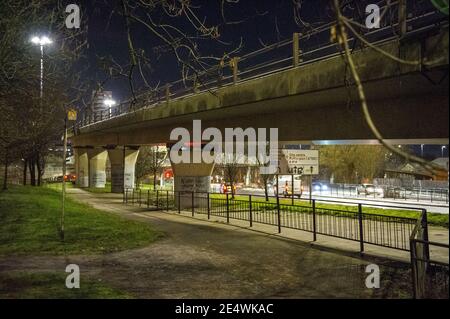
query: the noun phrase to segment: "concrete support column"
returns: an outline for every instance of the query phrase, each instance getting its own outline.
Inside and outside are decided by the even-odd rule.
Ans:
[[[177,164],[171,163],[174,176],[175,206],[178,207],[178,202],[180,205],[180,209],[188,209],[192,208],[192,192],[196,192],[194,200],[194,207],[207,207],[207,201],[202,199],[207,197],[207,194],[210,190],[210,182],[215,163],[207,164],[209,163],[181,163]]]
[[[130,189],[135,187],[135,166],[139,152],[137,148],[136,149],[122,148],[116,148],[114,149],[109,149],[108,152],[109,158],[111,165],[111,189],[112,193],[123,193],[124,189],[126,188]]]
[[[82,188],[89,187],[89,162],[87,150],[86,148],[75,148],[74,151],[75,164],[76,176],[76,186]]]
[[[247,168],[245,179],[245,186],[249,186],[251,182],[251,167],[250,164]]]
[[[106,163],[108,154],[106,150],[102,149],[97,149],[93,148],[88,150],[87,153],[89,160],[89,187],[100,188],[104,188],[106,183]]]

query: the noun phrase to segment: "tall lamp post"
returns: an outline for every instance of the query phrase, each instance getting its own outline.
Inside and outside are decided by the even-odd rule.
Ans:
[[[444,151],[447,147],[446,146],[442,146],[441,149],[441,157],[444,157]]]
[[[109,119],[111,116],[111,112],[112,114],[111,110],[112,106],[116,105],[116,101],[112,99],[106,99],[103,103],[108,107],[109,111]]]
[[[44,54],[44,46],[53,43],[53,41],[49,38],[47,36],[43,36],[39,37],[38,36],[34,36],[31,40],[32,43],[40,46],[41,57],[40,62],[40,97],[42,100],[43,94],[43,80],[44,68],[43,64]]]
[[[424,144],[421,144],[421,156],[423,159],[424,155]]]

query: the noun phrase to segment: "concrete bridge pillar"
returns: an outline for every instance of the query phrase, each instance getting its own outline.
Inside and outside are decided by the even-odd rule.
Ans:
[[[177,208],[179,203],[180,209],[188,209],[192,208],[192,192],[196,192],[194,200],[194,207],[207,207],[206,197],[208,192],[210,191],[210,182],[215,163],[182,163],[176,164],[171,161],[171,164],[174,176],[175,205]]]
[[[87,153],[89,161],[89,187],[100,188],[104,188],[106,183],[106,163],[108,154],[106,150],[102,149],[98,149],[92,148],[94,149],[88,149]]]
[[[135,184],[135,166],[139,152],[138,148],[117,148],[113,149],[109,149],[108,152],[109,158],[111,165],[111,189],[112,193],[123,193],[124,188],[134,188]]]
[[[89,187],[89,162],[87,150],[86,148],[75,148],[74,150],[75,162],[76,180],[76,184],[77,186],[82,188],[87,187]]]

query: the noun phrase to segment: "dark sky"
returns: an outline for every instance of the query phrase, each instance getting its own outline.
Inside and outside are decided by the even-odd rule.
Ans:
[[[199,0],[191,2],[199,8],[196,12],[200,18],[206,17],[206,25],[219,25],[220,40],[229,43],[230,45],[222,45],[214,41],[198,41],[202,54],[220,56],[239,45],[241,38],[244,45],[240,55],[253,51],[262,47],[261,43],[270,44],[292,37],[292,33],[300,31],[300,27],[295,23],[293,5],[292,0],[241,0],[235,4],[229,4],[225,6],[225,13],[228,21],[236,21],[245,20],[245,22],[238,24],[223,25],[220,8],[220,0]],[[115,11],[120,8],[119,0],[92,0],[80,5],[86,14],[89,27],[88,37],[89,45],[89,60],[91,67],[89,76],[102,80],[104,76],[98,68],[96,56],[112,56],[115,60],[124,65],[129,62],[129,57],[123,17]],[[159,82],[163,84],[181,78],[180,66],[170,51],[159,57],[151,54],[152,73],[148,73],[148,80],[154,85]],[[320,22],[329,12],[325,9],[330,4],[329,0],[305,0],[302,9],[302,19],[307,22]],[[137,48],[144,49],[146,53],[151,53],[154,47],[162,43],[145,28],[138,25],[132,25],[133,42]],[[119,100],[127,99],[130,93],[127,81],[124,79],[107,82],[106,89],[113,91],[114,97]],[[184,31],[192,34],[192,28],[185,18],[177,18],[168,20]],[[159,11],[151,13],[154,17],[159,18]],[[143,83],[140,79],[136,78],[137,87]]]

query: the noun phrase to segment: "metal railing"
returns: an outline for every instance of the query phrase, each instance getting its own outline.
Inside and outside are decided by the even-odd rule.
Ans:
[[[134,112],[140,109],[153,107],[162,103],[166,103],[171,100],[203,92],[210,92],[225,86],[235,85],[242,82],[280,72],[337,56],[341,54],[337,45],[329,41],[330,30],[336,22],[332,21],[303,34],[294,33],[292,39],[286,40],[266,46],[263,48],[239,57],[238,56],[230,57],[219,64],[201,72],[140,94],[136,94],[136,98],[122,103],[110,109],[101,110],[96,112],[85,112],[73,128],[75,135],[80,128],[91,124]],[[407,8],[414,8],[415,12],[408,12],[406,23],[408,32],[402,37],[411,36],[437,27],[441,24],[448,24],[446,17],[433,7],[429,5],[422,8],[423,3],[418,3]],[[398,21],[391,21],[392,23],[377,29],[367,31],[362,35],[371,43],[376,45],[399,38],[396,30]],[[349,43],[352,47],[360,44],[359,40],[349,36]],[[395,13],[398,8],[398,1],[392,1],[390,10]],[[383,11],[386,5],[385,1],[378,1]]]
[[[449,298],[449,264],[441,261],[433,260],[430,256],[430,247],[439,247],[448,250],[450,245],[429,241],[428,236],[427,214],[425,211],[418,220],[410,237],[411,272],[412,273],[413,293],[414,298],[418,299],[429,298]]]
[[[312,200],[311,205],[304,203],[288,203],[279,198],[274,201],[265,201],[264,196],[253,195],[239,196],[234,198],[229,194],[206,193],[200,192],[177,192],[162,190],[153,190],[125,189],[122,201],[127,204],[134,204],[149,208],[169,211],[188,212],[193,216],[197,214],[204,215],[209,219],[213,216],[226,219],[227,224],[232,220],[247,221],[251,227],[256,223],[276,226],[280,234],[283,228],[300,230],[312,233],[314,241],[318,235],[329,236],[359,242],[361,252],[365,251],[363,245],[368,244],[400,250],[409,251],[410,237],[416,224],[416,219],[368,213],[363,211],[370,207],[384,207],[380,205],[366,205],[359,204],[352,210],[348,207],[355,204],[335,201]],[[420,213],[425,211],[420,209],[400,207],[404,209],[409,209]]]
[[[405,200],[421,202],[442,203],[449,203],[449,190],[442,188],[431,188],[409,187],[400,187],[381,185],[375,185],[383,190],[382,198],[397,200]],[[369,194],[364,192],[358,193],[358,184],[336,184],[328,184],[326,190],[319,188],[315,191],[313,187],[313,195],[324,196],[347,198],[355,198],[368,199],[372,198],[376,199],[381,196],[375,191]]]

